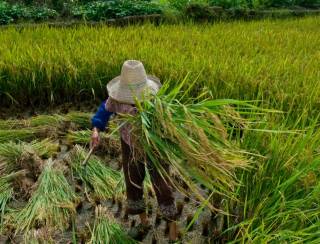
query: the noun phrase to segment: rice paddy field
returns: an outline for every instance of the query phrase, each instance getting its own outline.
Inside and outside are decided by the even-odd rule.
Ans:
[[[125,234],[127,229],[138,222],[136,218],[125,215],[125,187],[121,167],[120,144],[116,124],[111,121],[109,132],[102,134],[102,144],[85,166],[81,164],[88,152],[91,133],[90,118],[99,104],[106,96],[105,84],[120,73],[122,62],[127,59],[137,59],[143,62],[148,73],[158,76],[169,91],[175,91],[174,96],[187,109],[198,111],[197,124],[210,129],[210,123],[200,122],[205,115],[199,104],[211,107],[230,102],[238,106],[242,101],[255,109],[241,111],[242,121],[232,107],[224,107],[228,112],[219,115],[212,128],[218,128],[224,138],[246,158],[249,167],[238,167],[233,175],[238,181],[233,186],[222,190],[222,175],[206,180],[195,176],[192,180],[199,184],[200,195],[185,195],[183,191],[175,193],[179,213],[178,222],[182,243],[320,243],[320,120],[320,17],[307,17],[298,19],[200,24],[154,25],[150,24],[122,27],[106,27],[50,28],[46,26],[19,29],[9,26],[0,30],[0,243],[104,243],[136,243]],[[157,212],[157,206],[149,177],[146,178],[145,189],[149,216],[153,227],[142,243],[166,243],[168,228]],[[224,123],[226,114],[230,118],[236,118],[240,126],[228,122]],[[232,155],[220,150],[222,157]],[[170,118],[179,120],[180,113]],[[214,102],[200,103],[207,98]],[[179,132],[188,126],[180,126]]]

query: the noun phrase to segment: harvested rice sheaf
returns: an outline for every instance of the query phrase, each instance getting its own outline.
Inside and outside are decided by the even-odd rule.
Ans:
[[[88,113],[80,112],[71,112],[66,115],[52,114],[54,115],[39,115],[25,119],[16,119],[0,120],[0,130],[4,136],[6,131],[10,134],[19,136],[17,139],[23,140],[24,137],[29,138],[28,135],[47,131],[49,132],[64,131],[64,129],[69,127],[67,123],[72,123],[72,128],[77,129],[87,129],[91,127],[91,118],[92,114]],[[2,139],[5,140],[6,136]],[[0,137],[2,135],[0,132]]]
[[[12,129],[17,129],[35,127],[43,126],[47,126],[58,127],[63,121],[64,120],[62,116],[58,115],[54,114],[56,115],[40,115],[32,117],[28,119],[24,119],[18,120],[19,119],[0,120],[0,128],[1,130]]]
[[[73,170],[76,176],[80,178],[86,185],[90,186],[93,190],[93,197],[100,199],[108,199],[113,198],[115,190],[120,180],[120,173],[104,164],[98,157],[92,156],[85,165],[81,164],[86,157],[87,153],[88,152],[79,146],[75,146],[75,147],[70,156],[70,163]]]
[[[164,162],[168,163],[171,167],[173,172],[176,174],[191,188],[192,192],[200,196],[197,184],[202,184],[211,190],[227,196],[232,197],[232,192],[237,183],[235,172],[238,169],[244,169],[249,167],[249,162],[246,157],[246,153],[238,148],[235,143],[229,140],[226,134],[228,130],[228,121],[233,121],[241,118],[235,118],[235,114],[241,115],[241,107],[246,112],[254,107],[247,103],[234,100],[209,100],[199,101],[190,98],[186,99],[188,90],[184,95],[180,90],[183,84],[180,86],[167,93],[167,87],[163,87],[155,98],[136,103],[139,111],[138,116],[130,116],[126,115],[124,119],[127,119],[133,125],[134,129],[136,148],[142,148],[156,168],[165,176],[172,180],[167,171],[163,169],[162,164]],[[237,107],[238,113],[228,114],[229,110],[224,108],[229,105],[233,105]],[[177,188],[183,190],[177,183],[173,182]],[[219,117],[225,118],[220,121]]]
[[[0,143],[0,173],[10,173],[21,168],[21,162],[26,161],[34,155],[35,155],[41,158],[48,158],[53,156],[59,150],[59,145],[49,139],[44,139],[46,140],[38,141],[36,140],[29,143],[21,142],[16,143],[14,142]]]
[[[87,129],[91,127],[91,118],[92,114],[88,113],[80,112],[70,112],[65,116],[65,120],[70,122],[74,125],[79,129]]]
[[[91,238],[89,242],[91,244],[98,244],[102,243],[115,244],[131,244],[138,243],[138,242],[129,237],[121,226],[115,222],[114,218],[109,214],[108,213],[106,208],[101,207],[101,205],[100,205],[96,207],[95,215],[95,219],[94,226],[92,232]]]
[[[71,217],[76,213],[75,207],[78,201],[78,198],[70,185],[67,181],[62,171],[54,167],[53,163],[50,159],[46,165],[38,180],[36,189],[26,206],[20,211],[18,211],[14,217],[17,229],[15,233],[27,231],[37,226],[37,227],[42,226],[53,227],[60,230],[64,230],[69,226]]]
[[[1,213],[0,220],[0,232],[2,231],[4,216],[8,202],[12,199],[13,195],[13,188],[10,182],[8,177],[1,177],[0,180],[0,215]]]
[[[112,155],[119,155],[121,146],[120,145],[119,135],[117,133],[112,135],[105,133],[100,133],[100,142],[98,150],[103,150],[101,151],[107,152]],[[72,144],[89,145],[92,132],[91,130],[81,130],[79,131],[69,131],[66,137],[68,142],[68,143]]]

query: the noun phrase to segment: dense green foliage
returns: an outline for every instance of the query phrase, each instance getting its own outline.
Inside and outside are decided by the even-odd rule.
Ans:
[[[34,20],[36,21],[45,20],[56,17],[58,14],[55,10],[47,8],[48,7],[42,6],[37,6],[27,7],[23,5],[19,4],[15,4],[11,5],[6,2],[2,1],[0,1],[0,25],[2,24],[6,24],[19,20]]]
[[[173,16],[186,18],[201,19],[199,18],[194,18],[194,14],[199,15],[203,18],[211,19],[215,18],[219,19],[224,17],[214,12],[208,15],[206,12],[213,11],[211,7],[216,5],[227,10],[223,13],[230,18],[246,17],[246,12],[243,13],[244,10],[253,10],[285,8],[299,8],[303,7],[310,8],[316,8],[320,7],[320,0],[288,0],[284,1],[276,0],[157,0],[153,1],[147,0],[112,0],[74,1],[51,0],[39,1],[28,0],[20,1],[8,1],[0,0],[0,24],[6,24],[15,22],[30,21],[42,21],[50,19],[83,19],[95,21],[132,16],[154,14],[164,14],[164,16]],[[229,11],[231,10],[238,10],[237,15]],[[190,15],[190,8],[196,12]],[[201,8],[194,8],[194,6],[200,6]],[[262,17],[264,17],[262,13],[259,13]],[[274,15],[279,17],[279,14]]]
[[[73,16],[97,21],[103,19],[119,18],[127,16],[140,15],[152,14],[161,13],[161,10],[159,5],[153,3],[142,1],[96,1],[94,2],[90,2],[86,4],[75,7],[72,11]]]
[[[320,2],[319,0],[209,0],[209,4],[214,5],[221,6],[225,8],[267,8],[274,7],[272,8],[283,7],[290,7],[295,6],[312,7],[317,6]]]

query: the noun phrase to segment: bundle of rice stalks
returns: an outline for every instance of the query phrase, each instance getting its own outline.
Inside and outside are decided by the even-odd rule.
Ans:
[[[180,86],[167,93],[168,87],[163,86],[158,95],[151,99],[146,99],[140,102],[135,102],[139,111],[137,116],[125,115],[124,119],[128,120],[133,126],[134,130],[136,147],[143,151],[158,170],[169,180],[174,181],[162,166],[162,162],[168,163],[175,174],[179,175],[183,182],[203,201],[197,185],[201,184],[211,190],[233,198],[232,193],[234,187],[238,184],[235,173],[236,169],[245,169],[249,167],[249,162],[246,158],[246,152],[242,151],[232,142],[228,140],[228,121],[235,121],[235,113],[229,114],[225,106],[231,105],[236,107],[239,115],[253,111],[253,106],[244,102],[233,100],[205,100],[198,102],[199,98],[194,99],[187,97],[188,91],[183,94],[180,90],[183,85],[183,81]],[[177,182],[172,182],[178,189],[183,190]],[[220,121],[220,117],[225,118]],[[180,95],[180,99],[176,98]]]
[[[94,226],[92,232],[91,238],[89,242],[91,244],[105,243],[112,244],[131,244],[138,243],[138,242],[132,239],[126,234],[124,230],[120,225],[116,223],[113,217],[109,214],[108,213],[106,208],[101,207],[101,205],[100,205],[96,207],[95,214],[95,219]]]
[[[100,140],[99,149],[100,149],[114,155],[116,154],[120,154],[120,149],[121,147],[118,133],[112,134],[100,133]],[[92,132],[93,131],[87,130],[83,130],[79,131],[69,131],[66,138],[67,138],[68,143],[72,144],[89,145]]]
[[[92,133],[92,131],[90,130],[81,130],[79,131],[69,131],[67,135],[67,141],[71,144],[76,144],[87,145],[89,144]],[[117,144],[119,147],[119,143],[115,143],[118,141],[119,141],[117,136],[115,135],[109,135],[105,133],[101,133],[101,138],[100,136],[101,142],[101,144],[105,143],[110,144],[108,143]]]
[[[21,141],[31,141],[40,138],[54,138],[58,136],[58,129],[57,127],[47,126],[43,126],[39,127],[33,127],[21,129],[14,129],[0,130],[0,143],[1,143],[12,141],[16,141],[14,142]]]
[[[93,190],[93,197],[99,199],[109,199],[114,196],[114,192],[118,183],[120,179],[120,173],[107,166],[96,157],[92,156],[84,166],[82,163],[87,155],[87,151],[83,149],[83,148],[79,146],[75,146],[74,150],[70,153],[70,163],[75,174],[78,177],[84,182],[86,186],[90,186]]]
[[[65,120],[72,123],[73,124],[79,129],[87,129],[91,127],[91,118],[92,114],[88,113],[80,112],[70,112],[65,116]]]
[[[64,176],[63,172],[59,169],[54,168],[53,162],[49,160],[39,178],[37,184],[37,189],[29,200],[27,204],[22,210],[17,212],[14,218],[15,223],[17,227],[16,232],[23,231],[27,231],[34,227],[42,227],[40,226],[54,227],[59,230],[63,230],[69,226],[70,218],[76,213],[75,206],[78,200],[77,196]]]
[[[37,129],[33,128],[29,128],[27,129],[14,129],[0,130],[0,143],[2,143],[10,141],[30,141],[34,139],[36,139]]]
[[[0,177],[0,215],[1,213],[0,220],[0,232],[2,231],[4,216],[7,204],[12,199],[13,195],[13,188],[9,181],[8,177]]]
[[[20,164],[19,162],[26,158],[32,154],[36,154],[38,156],[42,158],[48,158],[54,155],[59,150],[59,144],[55,143],[48,139],[40,141],[33,141],[30,143],[21,142],[15,143],[14,142],[2,143],[0,145],[0,173],[5,171],[5,172],[9,173],[13,171],[18,169]]]
[[[54,114],[56,115],[40,115],[33,117],[29,119],[16,120],[14,119],[4,120],[0,120],[0,128],[1,130],[12,129],[17,129],[34,127],[47,126],[57,127],[61,126],[61,125],[64,120],[63,116],[58,115]]]
[[[3,226],[4,220],[4,216],[7,210],[7,206],[10,201],[14,198],[14,188],[12,184],[12,180],[13,181],[18,177],[25,174],[25,171],[20,171],[4,176],[0,177],[0,224],[0,234],[3,229],[4,225]]]

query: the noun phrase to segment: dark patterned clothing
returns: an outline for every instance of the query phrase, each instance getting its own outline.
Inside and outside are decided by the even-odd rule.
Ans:
[[[140,214],[146,211],[146,207],[145,203],[143,199],[143,182],[145,177],[146,171],[144,162],[134,160],[133,157],[131,147],[122,140],[121,139],[122,153],[122,161],[126,184],[127,196],[127,214]],[[173,195],[172,188],[167,180],[164,179],[148,160],[147,166],[151,179],[154,190],[156,194],[157,199],[160,210],[165,218],[169,220],[176,220],[177,211]],[[166,165],[163,167],[168,170],[169,167]]]

